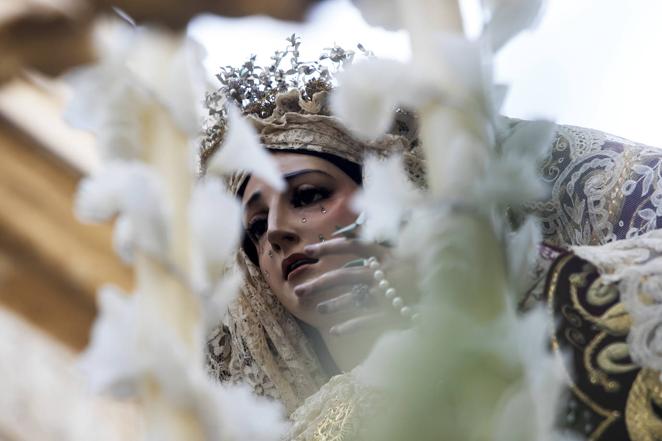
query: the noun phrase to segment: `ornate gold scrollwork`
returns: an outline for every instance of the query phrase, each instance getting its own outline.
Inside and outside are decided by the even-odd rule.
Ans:
[[[660,373],[649,369],[643,368],[638,374],[633,384],[626,403],[625,416],[628,432],[633,441],[657,441],[662,440],[662,421],[656,412],[653,406],[660,406],[662,403],[662,384],[660,381]]]

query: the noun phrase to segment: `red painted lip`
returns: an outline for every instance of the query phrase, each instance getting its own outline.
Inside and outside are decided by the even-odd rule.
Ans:
[[[282,272],[284,280],[289,280],[290,275],[295,272],[298,272],[299,269],[304,267],[318,262],[318,260],[301,253],[294,253],[286,258],[282,263]]]

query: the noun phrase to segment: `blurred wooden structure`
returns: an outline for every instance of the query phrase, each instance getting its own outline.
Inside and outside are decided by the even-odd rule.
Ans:
[[[57,75],[71,67],[91,61],[94,56],[91,38],[92,23],[98,15],[114,13],[114,8],[119,8],[138,23],[151,23],[176,29],[184,29],[191,18],[199,14],[208,13],[234,17],[259,14],[285,20],[302,20],[308,8],[315,0],[1,0],[0,10],[0,84],[13,78],[26,67],[51,76]]]
[[[92,61],[94,56],[91,38],[92,23],[97,16],[119,8],[139,23],[147,22],[183,30],[191,18],[201,13],[211,13],[229,16],[261,14],[287,20],[301,20],[313,0],[4,0],[0,4],[0,118],[0,303],[20,314],[75,350],[85,347],[95,312],[95,291],[104,283],[115,283],[130,290],[131,278],[130,270],[122,265],[111,250],[111,226],[82,226],[73,216],[73,196],[77,182],[93,161],[89,159],[91,140],[69,131],[61,121],[62,104],[57,94],[39,86],[39,76],[29,76],[26,82],[26,68],[53,77],[74,66]]]
[[[0,95],[0,303],[19,314],[75,350],[81,350],[87,342],[90,328],[96,312],[95,290],[105,283],[114,283],[128,290],[131,286],[131,272],[117,258],[111,248],[111,225],[93,226],[80,224],[73,216],[73,198],[76,185],[83,172],[30,135],[27,127],[19,127],[16,117]],[[35,126],[47,131],[49,117],[61,120],[58,107],[54,106],[50,111],[58,113],[49,115],[48,107],[44,105],[34,109],[33,117]],[[13,106],[21,106],[14,96]],[[63,136],[59,141],[67,142]]]

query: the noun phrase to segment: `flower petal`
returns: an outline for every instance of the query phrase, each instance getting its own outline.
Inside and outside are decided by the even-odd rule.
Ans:
[[[207,169],[209,173],[220,175],[230,174],[236,171],[244,170],[261,179],[278,191],[284,191],[285,183],[274,160],[261,144],[255,131],[246,119],[242,116],[237,108],[228,104],[228,131],[221,147],[211,158]]]
[[[544,4],[544,0],[488,0],[488,7],[491,11],[491,19],[487,25],[483,37],[488,39],[493,51],[497,52],[509,41],[516,35],[522,31],[535,25],[537,18],[539,17]]]
[[[103,286],[98,293],[99,315],[92,328],[90,343],[83,353],[79,362],[79,367],[85,375],[91,388],[96,392],[108,393],[120,397],[127,397],[136,393],[136,376],[141,368],[130,348],[135,339],[137,331],[137,320],[135,304],[135,298],[122,292],[118,288],[111,286]]]
[[[248,386],[242,384],[238,385],[221,384],[208,381],[201,384],[207,396],[207,400],[200,403],[203,421],[206,425],[207,439],[232,440],[275,441],[282,440],[289,426],[282,406],[276,402],[265,398],[256,396]]]
[[[211,280],[215,280],[236,251],[240,240],[242,231],[241,216],[241,206],[238,200],[230,195],[225,188],[220,178],[213,176],[208,176],[194,187],[189,210],[189,215],[193,245],[200,254],[208,276]]]
[[[538,247],[542,240],[542,234],[540,230],[539,221],[533,217],[529,217],[520,228],[509,237],[507,246],[509,275],[514,287],[514,292],[521,293],[525,290],[533,264],[538,255]]]
[[[396,244],[405,215],[419,197],[419,194],[407,177],[405,173],[401,156],[395,155],[383,160],[373,157],[367,158],[364,163],[364,185],[354,198],[352,202],[353,209],[365,214],[366,220],[361,229],[361,236],[365,239],[371,241],[389,241]]]
[[[158,102],[165,106],[179,128],[192,136],[198,135],[202,122],[204,96],[206,81],[202,61],[206,54],[204,48],[196,42],[188,38],[166,33],[153,28],[137,28],[134,43],[126,56],[126,66],[142,87],[151,92]]]
[[[540,121],[526,121],[516,124],[509,136],[503,141],[502,146],[504,154],[508,155],[524,157],[535,163],[548,155],[551,149],[552,142],[557,129],[556,124],[550,121],[538,120]]]
[[[394,0],[352,0],[352,2],[360,11],[364,19],[369,25],[374,26],[381,27],[388,30],[399,30],[403,25],[401,21],[402,16],[399,6],[401,3]]]
[[[162,255],[168,252],[169,241],[168,218],[166,214],[164,197],[159,179],[153,171],[141,163],[117,161],[112,163],[95,175],[85,178],[79,186],[75,202],[75,212],[81,221],[98,222],[108,220],[114,215],[120,213],[127,217],[121,224],[122,231],[115,239],[122,241],[122,248],[126,250],[127,244],[122,240],[132,236],[138,245],[144,250],[156,255]],[[130,222],[131,226],[127,226],[125,222]],[[128,235],[129,230],[132,234]]]
[[[330,103],[333,113],[337,115],[350,130],[363,139],[369,140],[377,138],[385,133],[392,125],[398,99],[395,92],[405,84],[406,66],[402,63],[391,60],[370,59],[355,63],[337,75],[338,86],[331,94]]]

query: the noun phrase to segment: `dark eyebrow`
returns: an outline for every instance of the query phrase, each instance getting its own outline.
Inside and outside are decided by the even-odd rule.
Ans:
[[[324,171],[317,169],[301,169],[303,170],[299,170],[285,174],[283,175],[283,179],[287,181],[289,181],[293,179],[302,175],[313,173],[318,173],[323,174],[329,177],[333,177],[330,174]]]
[[[287,173],[282,176],[285,181],[290,181],[300,176],[312,173],[319,173],[331,177],[333,176],[323,170],[315,169],[303,169],[288,173]],[[247,213],[248,209],[258,201],[262,196],[262,192],[258,190],[251,195],[244,206]]]

